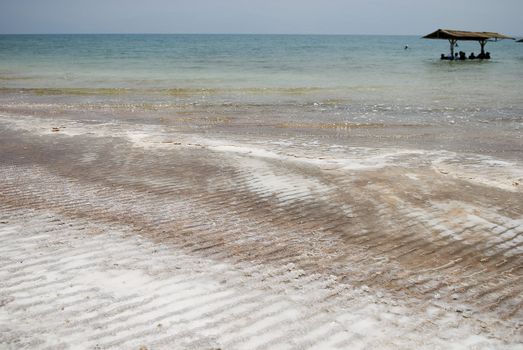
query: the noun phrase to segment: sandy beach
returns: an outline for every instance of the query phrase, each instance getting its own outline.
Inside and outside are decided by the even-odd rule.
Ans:
[[[273,118],[262,122],[230,113],[169,115],[150,111],[122,111],[113,119],[71,110],[57,114],[35,104],[28,108],[4,103],[0,117],[0,349],[409,349],[521,349],[523,309],[523,168],[520,137],[478,138],[480,131],[465,133],[439,125],[428,126],[368,123],[322,124]],[[444,150],[436,146],[441,138],[453,139]]]

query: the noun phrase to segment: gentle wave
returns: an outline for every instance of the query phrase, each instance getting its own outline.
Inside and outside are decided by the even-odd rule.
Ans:
[[[299,95],[332,91],[336,90],[332,88],[309,87],[273,88],[260,88],[256,87],[240,88],[177,88],[155,89],[110,88],[18,88],[5,88],[0,88],[0,93],[28,93],[38,95],[77,95],[81,96],[86,95],[118,95],[139,94],[143,93],[148,94],[158,94],[176,96],[188,96],[205,94],[206,95],[216,95],[234,93],[245,93],[257,95],[274,94]]]

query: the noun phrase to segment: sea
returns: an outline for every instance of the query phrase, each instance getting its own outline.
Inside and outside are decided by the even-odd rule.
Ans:
[[[123,35],[0,35],[0,106],[3,111],[19,108],[44,110],[54,112],[67,110],[113,117],[139,113],[144,120],[153,115],[178,116],[191,111],[192,118],[213,116],[243,118],[249,125],[273,122],[311,122],[342,124],[435,125],[466,130],[475,127],[509,132],[505,137],[521,140],[523,116],[523,44],[508,40],[487,43],[486,49],[492,56],[492,60],[441,61],[440,55],[450,50],[446,40],[429,40],[414,36],[318,35]],[[475,42],[460,42],[457,51],[479,54],[479,44]]]

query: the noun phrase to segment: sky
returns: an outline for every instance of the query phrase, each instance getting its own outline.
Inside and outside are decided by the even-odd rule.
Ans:
[[[440,0],[436,1],[418,0],[0,0],[0,34],[27,33],[249,33],[290,34],[375,34],[420,35],[429,33],[438,28],[501,32],[512,35],[523,35],[523,0]]]

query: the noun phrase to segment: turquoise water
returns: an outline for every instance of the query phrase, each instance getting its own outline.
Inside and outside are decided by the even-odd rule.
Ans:
[[[438,40],[426,40],[412,36],[221,35],[0,35],[0,87],[3,101],[13,101],[23,93],[24,101],[50,96],[56,101],[72,103],[119,102],[168,104],[205,102],[211,104],[236,103],[240,104],[303,105],[336,101],[338,118],[345,119],[368,108],[381,111],[380,118],[417,115],[412,110],[429,111],[419,118],[437,117],[445,110],[453,110],[465,115],[480,115],[484,118],[505,118],[521,120],[523,113],[523,45],[507,40],[486,45],[494,58],[489,61],[448,62],[439,60],[439,54],[448,52],[448,42]],[[478,53],[479,45],[473,42],[462,42],[458,50]]]

